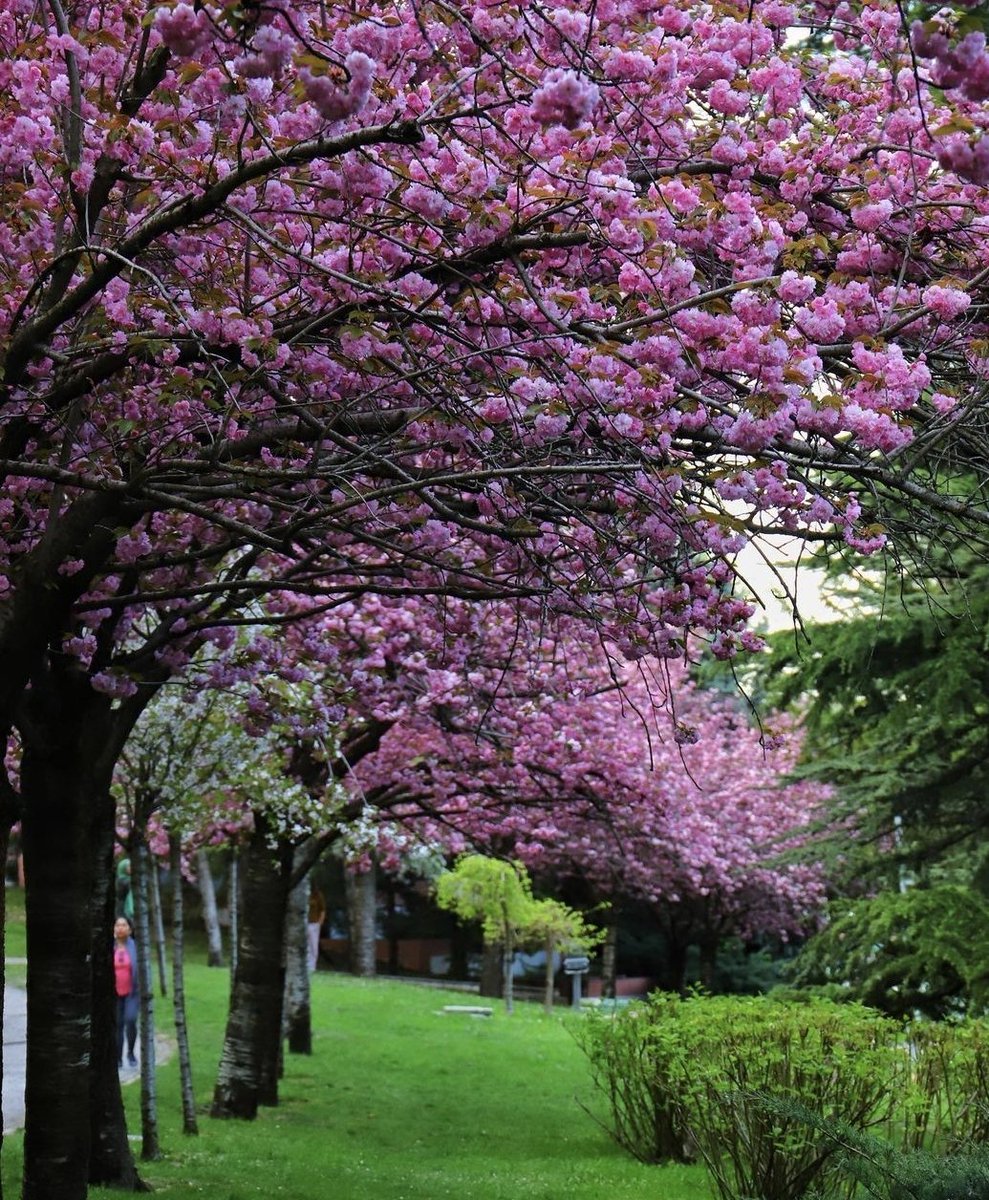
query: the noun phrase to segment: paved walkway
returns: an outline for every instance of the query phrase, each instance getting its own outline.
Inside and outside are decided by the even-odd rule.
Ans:
[[[4,1134],[22,1128],[24,1121],[25,1060],[26,1056],[26,994],[24,989],[8,985],[4,993],[2,1105]],[[160,1034],[156,1039],[156,1061],[159,1065],[170,1057],[172,1050],[171,1042]],[[127,1084],[139,1078],[139,1067],[123,1069],[120,1074],[121,1082]],[[8,959],[8,963],[25,961]]]
[[[26,994],[23,989],[7,985],[4,996],[2,1105],[4,1134],[20,1128],[24,1120],[25,1058],[26,1050]]]

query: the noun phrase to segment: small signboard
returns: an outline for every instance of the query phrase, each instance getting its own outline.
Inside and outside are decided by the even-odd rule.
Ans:
[[[571,975],[580,975],[586,973],[589,969],[590,962],[588,957],[584,956],[569,956],[563,958],[563,969],[566,974]]]

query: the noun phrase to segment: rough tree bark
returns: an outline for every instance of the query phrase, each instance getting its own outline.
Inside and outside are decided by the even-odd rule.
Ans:
[[[198,1134],[185,1003],[184,962],[184,911],[181,866],[181,837],[172,831],[169,835],[169,855],[172,880],[172,965],[173,1005],[180,1076],[180,1084],[183,1119],[183,1132],[190,1135]]]
[[[24,808],[22,825],[26,880],[28,1030],[23,1200],[85,1200],[93,1148],[92,1071],[105,1069],[105,1026],[99,1031],[94,1055],[93,1000],[108,991],[101,964],[94,969],[94,921],[107,902],[100,892],[100,855],[105,863],[107,830],[113,830],[113,808],[107,803],[112,768],[122,737],[108,698],[93,692],[81,672],[54,653],[34,675],[18,721],[22,737],[21,788]],[[137,1187],[124,1131],[120,1177],[106,1181]],[[124,1112],[109,1103],[102,1119],[121,1122],[106,1138],[118,1137]],[[104,949],[109,962],[109,925]],[[112,1077],[117,1078],[114,1054]]]
[[[167,976],[166,943],[159,874],[159,868],[157,863],[152,857],[149,868],[149,882],[150,910],[158,973],[160,996],[167,996]]]
[[[345,875],[346,896],[350,942],[351,973],[360,977],[373,977],[376,973],[376,872],[373,864],[370,870],[358,873],[347,871]]]
[[[230,953],[230,967],[232,976],[236,973],[239,937],[240,889],[240,874],[239,867],[240,859],[238,845],[233,845],[231,852],[231,857],[228,887],[229,935]]]
[[[137,949],[140,1003],[141,1095],[142,1159],[146,1161],[158,1159],[160,1155],[157,1108],[154,1001],[150,913],[150,858],[145,839],[146,823],[142,821],[132,829],[130,849],[133,876],[135,919],[135,938]]]
[[[284,1033],[290,1053],[312,1054],[312,1039],[307,919],[311,877],[307,874],[290,890],[286,911],[285,943],[286,963],[284,1006]]]
[[[255,812],[255,829],[241,857],[244,891],[237,968],[233,982],[229,1014],[211,1111],[213,1117],[254,1119],[259,1105],[276,1105],[284,978],[283,949],[284,924],[292,860],[292,845],[279,841],[273,849],[269,844],[267,822],[262,814]]]
[[[196,854],[196,866],[198,883],[202,901],[202,912],[207,935],[208,949],[207,965],[213,967],[223,966],[222,935],[219,920],[214,881],[207,851],[201,848]]]

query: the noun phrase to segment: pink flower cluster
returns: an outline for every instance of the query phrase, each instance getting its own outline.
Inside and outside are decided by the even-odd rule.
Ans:
[[[531,111],[534,119],[544,125],[561,125],[568,129],[573,129],[589,118],[597,105],[600,97],[597,85],[572,71],[556,68],[546,73],[540,85],[533,93]]]
[[[299,74],[306,96],[326,122],[334,122],[343,120],[358,113],[366,104],[374,81],[376,66],[373,60],[360,51],[352,51],[346,56],[345,64],[349,80],[349,86],[341,87],[331,77],[315,75],[306,67]]]
[[[175,54],[182,57],[194,57],[207,47],[214,33],[207,16],[202,10],[197,11],[192,5],[182,2],[170,9],[160,8],[155,16],[155,27],[160,34],[165,45]]]
[[[967,99],[978,102],[989,99],[989,54],[986,50],[986,38],[983,32],[971,32],[953,47],[946,33],[932,29],[917,20],[911,27],[911,42],[918,57],[932,60],[931,77],[936,85],[946,90],[959,90]]]
[[[989,133],[972,138],[956,135],[949,138],[937,146],[938,161],[942,167],[952,171],[960,177],[980,186],[989,186]]]
[[[275,78],[282,74],[289,64],[297,41],[286,31],[279,29],[272,24],[260,26],[251,40],[249,52],[235,60],[234,67],[240,78]]]
[[[921,297],[923,304],[930,309],[942,320],[949,321],[965,312],[971,306],[971,297],[965,292],[957,288],[938,285],[933,285],[923,290]]]
[[[930,72],[932,83],[946,91],[959,93],[968,102],[981,103],[989,99],[989,53],[984,32],[978,31],[969,33],[953,45],[948,29],[937,19],[928,22],[916,21],[911,25],[911,46],[919,58],[931,61]],[[937,144],[937,156],[940,165],[969,181],[983,186],[989,184],[989,135],[978,131],[970,136],[953,135]]]

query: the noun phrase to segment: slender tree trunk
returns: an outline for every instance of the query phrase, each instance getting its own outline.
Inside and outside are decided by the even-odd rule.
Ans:
[[[607,927],[605,939],[602,950],[602,998],[615,999],[617,994],[617,952],[618,926],[616,921],[612,920]]]
[[[218,914],[215,889],[208,853],[205,849],[200,849],[196,856],[197,875],[202,902],[202,912],[207,935],[208,951],[207,966],[218,967],[223,965],[222,937]]]
[[[255,812],[255,829],[242,856],[244,896],[237,970],[234,977],[228,1020],[211,1112],[214,1117],[254,1119],[259,1104],[277,1104],[278,1055],[281,1042],[281,1021],[284,980],[283,951],[284,924],[292,857],[291,846],[281,843],[275,852],[267,845],[267,828],[263,815]]]
[[[154,1002],[149,893],[149,855],[145,839],[145,825],[143,821],[132,830],[130,847],[135,905],[135,937],[137,949],[140,1002],[141,1092],[142,1157],[145,1161],[158,1159],[160,1155],[157,1108]]]
[[[376,872],[373,865],[369,871],[357,873],[345,872],[350,946],[351,968],[353,974],[360,977],[373,977],[376,973]]]
[[[310,990],[310,976],[308,966],[308,930],[307,923],[310,888],[310,875],[305,875],[289,894],[286,910],[285,944],[286,964],[284,1007],[285,1035],[290,1053],[312,1054],[312,1040]]]
[[[183,1133],[191,1135],[198,1135],[185,1002],[184,963],[184,912],[181,867],[181,836],[174,832],[169,834],[169,854],[173,893],[172,898],[172,962],[173,1004],[180,1075],[181,1100],[183,1117]]]
[[[166,940],[162,905],[158,862],[149,852],[149,876],[152,926],[156,951],[159,983],[159,993],[163,998],[168,994],[167,985]]]
[[[486,938],[483,947],[482,963],[479,990],[479,995],[487,997],[502,998],[504,987],[503,956],[501,944],[494,942],[490,942]]]
[[[232,847],[228,887],[229,936],[230,946],[231,976],[235,974],[237,966],[239,939],[240,883],[240,872],[239,868],[240,858],[239,849],[236,844]]]
[[[554,969],[555,943],[552,938],[547,938],[544,947],[546,958],[544,989],[544,1008],[547,1013],[551,1013],[554,1005]]]
[[[113,859],[115,840],[115,804],[107,794],[100,800],[105,809],[99,827],[94,856],[95,883],[91,929],[93,989],[92,994],[92,1053],[90,1067],[90,1094],[91,1150],[89,1169],[89,1185],[121,1187],[131,1190],[147,1190],[139,1177],[128,1137],[119,1078],[116,1034],[117,1010],[112,961],[112,930],[116,907],[115,878]]]

